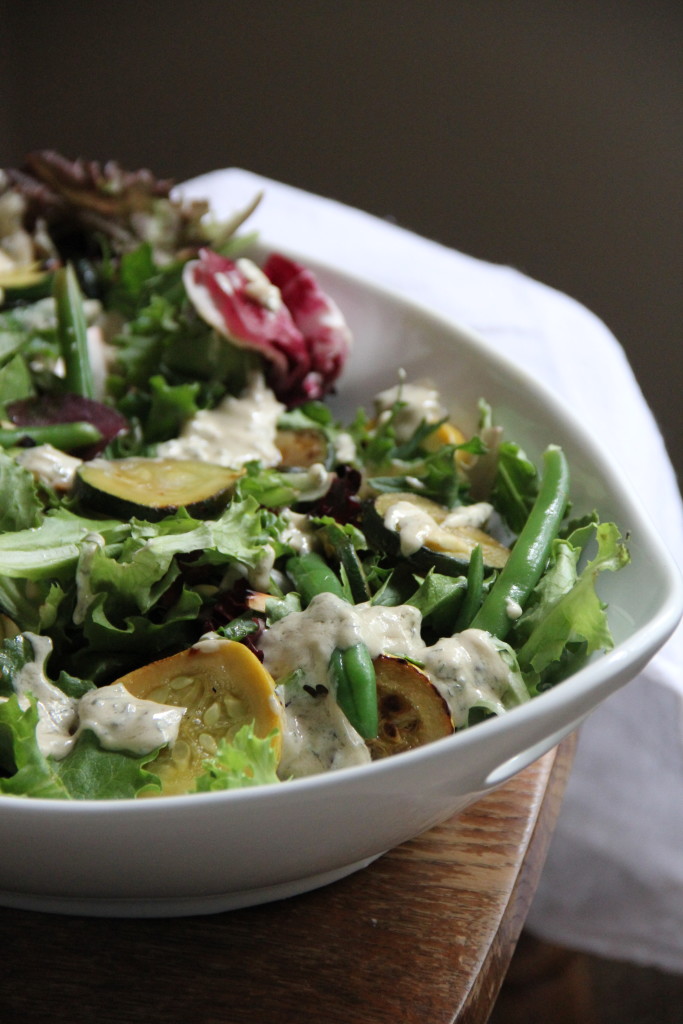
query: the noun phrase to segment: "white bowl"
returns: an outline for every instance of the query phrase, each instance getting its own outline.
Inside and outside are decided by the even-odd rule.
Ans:
[[[409,378],[434,377],[451,412],[471,426],[480,396],[491,402],[497,418],[536,460],[550,441],[565,447],[572,471],[572,493],[576,512],[599,508],[603,518],[614,519],[629,536],[632,564],[618,574],[604,573],[601,585],[616,643],[612,652],[599,656],[570,679],[522,707],[416,751],[364,766],[259,789],[139,801],[69,802],[0,797],[0,904],[44,911],[113,916],[164,916],[218,912],[305,892],[364,867],[378,856],[457,812],[543,754],[579,724],[601,701],[636,675],[674,630],[683,609],[683,587],[669,556],[632,494],[627,493],[608,461],[569,411],[516,366],[506,362],[474,334],[421,308],[331,269],[317,266],[320,279],[345,312],[357,339],[356,352],[342,381],[337,407],[349,414],[395,380],[396,369],[403,366]]]

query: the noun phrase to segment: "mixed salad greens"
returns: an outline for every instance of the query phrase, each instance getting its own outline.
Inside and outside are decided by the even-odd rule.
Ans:
[[[399,370],[371,408],[341,425],[326,404],[353,346],[343,315],[309,270],[276,253],[259,266],[249,257],[254,238],[238,232],[260,197],[226,224],[212,220],[207,204],[186,202],[150,174],[40,152],[28,155],[25,166],[0,175],[0,794],[55,798],[122,798],[215,790],[280,781],[400,753],[509,710],[564,679],[612,639],[595,580],[629,561],[617,527],[593,515],[571,520],[569,469],[562,449],[550,444],[538,468],[496,422],[495,412],[481,399],[477,434],[465,437],[430,383],[405,381]]]

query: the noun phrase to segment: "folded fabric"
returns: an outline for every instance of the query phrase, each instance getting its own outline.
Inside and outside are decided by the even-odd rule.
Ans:
[[[472,258],[353,208],[236,168],[205,174],[182,187],[185,195],[210,199],[217,216],[228,216],[262,190],[264,199],[248,223],[274,248],[299,251],[413,300],[470,327],[565,398],[586,425],[606,446],[667,543],[673,559],[683,568],[683,506],[665,444],[619,343],[600,320],[571,298],[512,269]],[[541,937],[582,950],[683,972],[683,741],[680,725],[683,694],[683,627],[678,630],[637,679],[607,700],[582,726],[575,765],[528,925]]]

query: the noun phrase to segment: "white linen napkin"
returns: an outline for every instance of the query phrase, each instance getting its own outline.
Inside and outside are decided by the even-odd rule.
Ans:
[[[474,259],[353,208],[236,168],[203,175],[181,187],[186,196],[209,199],[218,217],[227,217],[262,190],[265,197],[248,222],[248,230],[260,230],[273,247],[292,248],[426,305],[472,328],[564,397],[595,436],[603,439],[667,544],[675,561],[683,568],[683,505],[663,440],[620,345],[604,324],[576,301],[510,268]],[[683,693],[683,626],[636,679],[609,699],[582,726],[575,764],[545,868],[527,924],[540,937],[585,951],[683,973],[683,735],[680,728]]]

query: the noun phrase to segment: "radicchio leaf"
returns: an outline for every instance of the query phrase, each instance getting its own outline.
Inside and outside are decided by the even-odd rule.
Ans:
[[[321,398],[330,391],[343,367],[351,345],[351,334],[337,306],[320,288],[311,272],[283,256],[271,255],[263,272],[248,259],[232,261],[208,249],[201,249],[198,259],[185,265],[184,280],[187,293],[200,316],[235,345],[257,351],[268,363],[266,374],[269,385],[279,399],[290,408],[309,400]]]
[[[331,390],[332,386],[342,371],[352,345],[352,335],[338,306],[320,287],[315,276],[310,270],[279,254],[271,254],[264,267],[264,273],[278,288],[294,322],[304,337],[310,361],[310,368],[302,380],[301,386],[307,400],[320,399]]]

